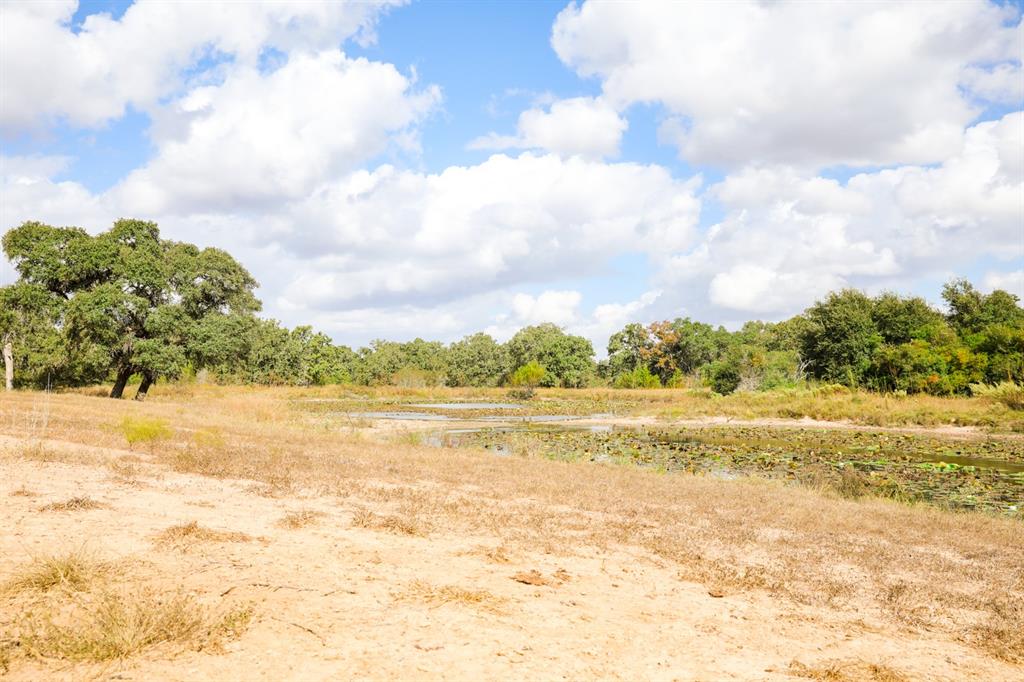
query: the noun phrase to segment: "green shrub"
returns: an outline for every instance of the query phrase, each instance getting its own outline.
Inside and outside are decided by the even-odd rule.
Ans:
[[[121,430],[129,445],[134,445],[138,443],[150,443],[169,438],[172,433],[168,424],[165,420],[153,418],[125,416],[121,424]]]
[[[660,380],[656,375],[652,374],[647,366],[642,365],[629,372],[624,372],[617,376],[614,383],[614,388],[621,388],[634,389],[638,388],[645,389],[660,388],[661,384]]]
[[[531,361],[517,368],[509,378],[509,383],[518,390],[513,392],[516,397],[528,399],[533,396],[535,388],[542,383],[547,374],[546,369],[536,361]]]
[[[710,366],[708,370],[708,380],[709,384],[714,391],[722,395],[727,395],[733,393],[739,386],[742,379],[741,368],[738,362],[727,359],[714,362]]]

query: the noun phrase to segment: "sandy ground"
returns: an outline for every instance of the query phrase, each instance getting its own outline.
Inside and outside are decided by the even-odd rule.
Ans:
[[[268,498],[247,481],[206,478],[145,465],[137,478],[126,481],[100,466],[0,459],[0,582],[32,557],[79,545],[132,566],[131,579],[189,592],[208,605],[252,603],[256,614],[248,631],[219,654],[157,650],[105,667],[14,661],[9,680],[67,679],[169,680],[502,679],[559,680],[793,680],[794,662],[814,668],[876,663],[914,680],[1024,680],[1024,670],[999,661],[944,634],[909,629],[852,613],[794,605],[757,592],[718,594],[699,584],[681,581],[670,565],[634,553],[588,549],[556,554],[494,553],[489,538],[468,536],[413,537],[353,526],[354,507],[344,498],[304,494]],[[185,551],[156,545],[154,536],[170,526],[191,521],[219,530],[242,531],[257,541],[200,544]],[[485,604],[429,599],[430,590],[448,586],[486,593],[492,598]],[[40,506],[84,494],[106,506],[89,512],[43,512]],[[276,524],[287,511],[314,510],[324,513],[318,524],[287,530]],[[51,441],[49,447],[110,456],[138,454]],[[524,584],[513,576],[538,571],[543,585]],[[18,445],[17,438],[1,437],[0,448]],[[866,679],[854,670],[849,676],[818,679]]]

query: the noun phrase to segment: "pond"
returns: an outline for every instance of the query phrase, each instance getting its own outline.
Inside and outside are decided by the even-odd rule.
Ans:
[[[827,429],[737,426],[677,428],[659,427],[637,428],[602,426],[507,425],[493,428],[454,428],[435,433],[430,442],[451,447],[483,447],[499,455],[539,456],[559,460],[626,464],[726,478],[753,476],[785,480],[800,484],[830,487],[851,498],[869,494],[907,501],[922,501],[953,509],[978,509],[1024,518],[1024,440],[991,438],[963,440],[915,434]]]

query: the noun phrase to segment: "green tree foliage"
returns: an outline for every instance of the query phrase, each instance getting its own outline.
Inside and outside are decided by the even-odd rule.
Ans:
[[[512,366],[520,367],[534,361],[547,369],[540,386],[559,386],[572,388],[586,386],[594,375],[595,371],[593,347],[589,340],[579,336],[570,335],[554,324],[548,323],[523,328],[509,340],[506,346]]]
[[[829,294],[825,301],[817,302],[804,313],[809,323],[803,331],[800,341],[802,357],[807,361],[810,372],[816,377],[829,382],[855,386],[864,384],[873,355],[883,339],[876,326],[873,317],[873,301],[863,293],[850,289]]]
[[[622,330],[612,335],[609,340],[607,347],[608,358],[605,367],[606,376],[615,377],[633,372],[642,366],[647,367],[653,346],[653,342],[650,330],[639,323],[630,323]]]
[[[245,269],[224,252],[161,239],[156,223],[124,219],[116,221],[111,229],[94,237],[79,228],[57,228],[30,221],[4,235],[3,249],[21,275],[21,283],[38,286],[66,301],[62,329],[70,358],[87,358],[94,362],[105,356],[106,369],[116,377],[111,396],[120,398],[130,377],[138,372],[143,378],[136,397],[141,399],[158,376],[177,376],[187,363],[186,349],[193,326],[207,315],[256,312],[260,305],[251,292],[257,283]]]
[[[479,387],[499,385],[507,374],[510,362],[507,349],[490,336],[483,333],[478,333],[451,344],[448,350],[448,366],[447,385],[452,386],[472,386]]]
[[[225,251],[162,239],[156,223],[124,219],[94,237],[82,229],[27,222],[3,235],[3,250],[20,274],[17,283],[0,288],[0,347],[15,386],[81,385],[113,380],[112,396],[121,397],[130,376],[141,376],[140,398],[158,378],[200,372],[222,382],[311,385],[352,382],[369,385],[437,386],[585,386],[596,380],[624,388],[678,387],[701,380],[718,393],[795,386],[808,379],[881,390],[941,394],[983,392],[983,386],[1024,386],[1024,309],[1015,295],[999,290],[984,295],[966,280],[952,280],[942,290],[946,314],[919,298],[887,293],[872,298],[855,290],[836,291],[798,315],[781,323],[749,322],[735,332],[686,318],[626,326],[608,339],[608,358],[596,366],[591,342],[549,323],[526,327],[502,345],[486,334],[474,334],[449,345],[420,339],[404,342],[377,340],[356,352],[305,325],[292,329],[256,316],[260,308],[253,277]]]
[[[67,350],[58,329],[64,308],[64,299],[37,285],[20,282],[0,288],[0,344],[2,348],[8,389],[16,385],[46,385],[47,380],[52,381],[63,373],[71,371]]]
[[[625,371],[618,374],[615,379],[614,384],[615,388],[647,389],[660,388],[662,384],[657,375],[653,374],[646,365],[640,365],[629,371]]]
[[[510,375],[509,384],[518,389],[517,396],[528,399],[532,397],[536,388],[543,384],[548,375],[547,371],[537,360],[532,360],[519,367]]]

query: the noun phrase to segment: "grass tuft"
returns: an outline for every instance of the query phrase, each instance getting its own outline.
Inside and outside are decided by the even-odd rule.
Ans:
[[[100,509],[105,507],[105,505],[95,501],[88,497],[82,496],[76,496],[65,501],[48,504],[40,508],[40,511],[83,511]]]
[[[377,514],[364,509],[356,512],[353,517],[352,526],[385,531],[401,535],[414,536],[426,536],[429,529],[421,522],[416,519],[401,516]]]
[[[121,431],[130,446],[140,443],[150,443],[171,438],[172,432],[166,420],[153,418],[125,416],[120,425]]]
[[[156,536],[157,545],[169,546],[181,549],[185,549],[195,544],[200,543],[244,542],[253,541],[253,537],[245,533],[236,531],[221,531],[207,528],[199,525],[197,521],[192,521],[187,523],[177,524],[166,529]]]
[[[59,604],[41,614],[33,613],[27,616],[19,643],[26,656],[37,658],[52,658],[73,661],[103,662],[123,659],[155,646],[168,645],[199,651],[219,647],[223,641],[241,636],[251,620],[252,610],[248,607],[238,608],[222,614],[215,614],[187,595],[179,594],[170,597],[147,591],[137,592],[106,592],[93,599],[81,599],[71,607],[69,615]]]
[[[317,523],[324,516],[323,512],[312,510],[299,510],[286,513],[277,523],[277,526],[288,529],[299,529]]]
[[[795,661],[790,664],[789,673],[797,677],[825,682],[908,682],[909,678],[897,670],[882,664],[873,664],[858,660],[851,661],[830,661],[811,666]]]
[[[59,589],[67,591],[83,591],[89,589],[94,582],[108,573],[110,569],[108,565],[98,561],[91,555],[80,549],[61,555],[55,555],[35,558],[18,572],[5,586],[5,591],[18,592],[32,591],[47,592]]]
[[[399,601],[416,601],[426,603],[433,606],[442,606],[448,604],[454,604],[477,609],[493,613],[502,613],[508,600],[497,596],[485,590],[468,589],[453,585],[437,586],[421,580],[415,580],[410,583],[405,591],[397,597]]]

